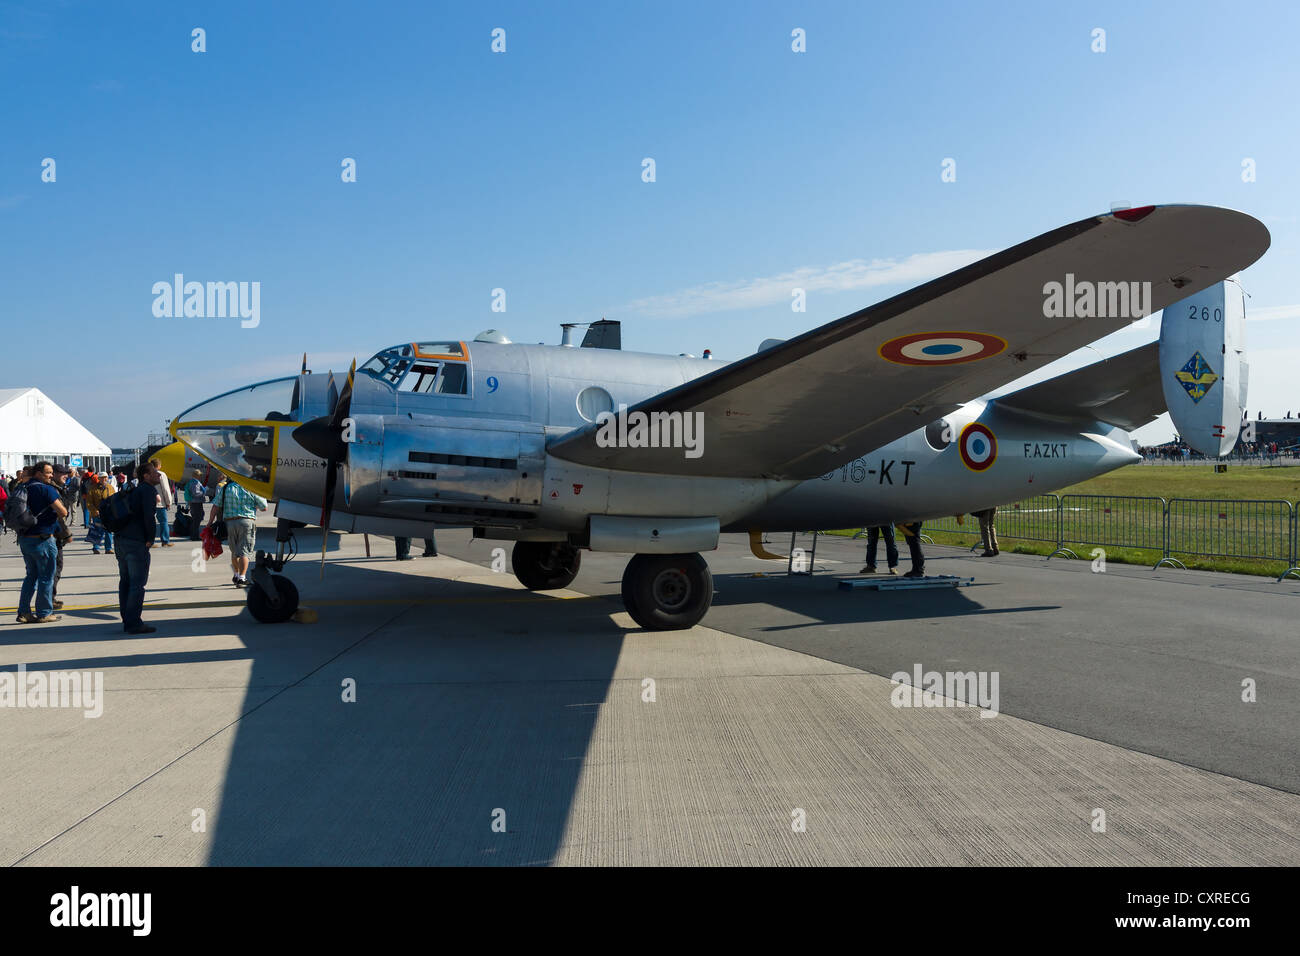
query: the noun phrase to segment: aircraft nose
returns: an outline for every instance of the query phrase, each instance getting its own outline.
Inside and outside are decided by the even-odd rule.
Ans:
[[[159,460],[162,472],[174,483],[182,483],[184,476],[184,468],[186,455],[184,442],[175,441],[170,444],[158,450],[154,456]]]

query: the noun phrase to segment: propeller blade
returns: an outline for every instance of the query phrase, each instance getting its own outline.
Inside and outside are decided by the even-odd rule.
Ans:
[[[354,358],[344,388],[338,399],[337,405],[333,408],[332,421],[335,426],[341,429],[344,420],[350,412],[350,404],[355,378],[356,363]]]
[[[338,402],[339,394],[334,379],[332,370],[330,370],[328,379],[327,390],[327,405],[329,410],[327,415],[331,417]]]
[[[320,574],[321,580],[323,578],[330,525],[332,514],[334,495],[337,479],[338,462],[332,460],[327,463],[327,467],[320,525],[322,530],[322,540]]]

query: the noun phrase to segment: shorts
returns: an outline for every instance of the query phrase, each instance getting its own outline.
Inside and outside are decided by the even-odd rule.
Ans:
[[[252,558],[255,554],[256,521],[252,518],[234,518],[225,520],[228,535],[226,545],[230,550],[232,558],[245,557]]]

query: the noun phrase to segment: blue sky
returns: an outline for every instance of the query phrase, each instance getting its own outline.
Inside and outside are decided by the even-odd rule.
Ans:
[[[1246,273],[1252,406],[1273,415],[1300,408],[1288,386],[1300,354],[1297,272],[1300,59],[1293,54],[1300,10],[1292,3],[939,4],[785,3],[269,4],[0,3],[0,87],[4,92],[0,182],[0,306],[7,359],[0,386],[37,385],[112,446],[135,444],[181,409],[234,385],[294,373],[304,349],[318,371],[410,339],[466,338],[494,326],[518,341],[558,341],[559,322],[621,318],[625,348],[741,357],[768,336],[788,338],[972,259],[1107,208],[1113,203],[1194,202],[1239,208],[1263,220],[1273,234],[1272,250]],[[188,280],[261,282],[261,324],[242,330],[236,318],[154,318],[152,286],[180,271]],[[790,275],[809,288],[806,314],[790,311]],[[343,157],[357,160],[357,183],[340,182]],[[943,158],[957,159],[957,182],[940,182]],[[507,313],[491,312],[493,288],[506,289]],[[806,30],[807,53],[791,52],[793,28]],[[43,158],[56,159],[57,182],[41,182]],[[205,29],[207,52],[191,52],[192,28]],[[1242,183],[1242,158],[1256,160],[1257,182]],[[506,53],[491,52],[491,30],[506,30]],[[642,182],[642,158],[656,160],[656,182]],[[1096,27],[1106,30],[1106,53],[1091,52]],[[1168,426],[1152,425],[1142,437],[1167,438]]]

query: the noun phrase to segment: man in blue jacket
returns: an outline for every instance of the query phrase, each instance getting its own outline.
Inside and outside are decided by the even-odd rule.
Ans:
[[[133,487],[119,493],[130,495],[131,520],[121,531],[115,533],[117,562],[119,569],[119,606],[125,632],[131,634],[155,633],[156,628],[142,623],[142,610],[150,566],[150,550],[153,546],[157,523],[155,507],[161,473],[152,462],[142,462],[137,466],[135,474],[138,480]]]
[[[53,613],[53,587],[58,555],[56,537],[59,519],[68,513],[54,484],[53,463],[42,461],[33,465],[31,479],[26,482],[27,510],[36,520],[36,524],[18,534],[18,542],[26,567],[26,576],[21,587],[16,623],[50,623],[60,620],[60,615]],[[31,602],[35,595],[35,614],[31,614]]]

